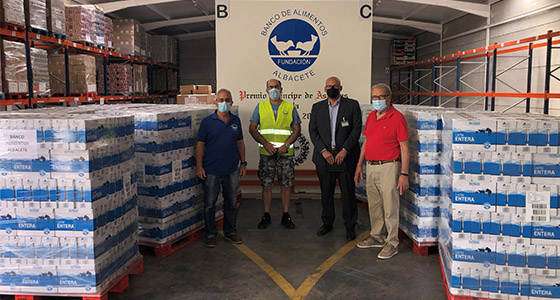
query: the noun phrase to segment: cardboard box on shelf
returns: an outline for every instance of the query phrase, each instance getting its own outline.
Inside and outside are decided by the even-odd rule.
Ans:
[[[215,100],[215,94],[180,94],[181,95],[177,95],[177,104],[213,104]]]
[[[115,19],[113,22],[113,26],[114,48],[120,53],[132,55],[146,55],[146,34],[144,29],[140,23],[133,19]]]
[[[75,93],[79,94],[88,93],[94,93],[97,91],[96,84],[96,70],[95,57],[88,55],[71,55],[69,58],[70,80],[70,93]],[[66,91],[64,55],[54,54],[49,56],[49,67],[50,81],[52,94],[64,94]]]
[[[3,88],[5,93],[9,94],[18,93],[28,93],[27,69],[26,65],[25,46],[23,43],[2,40],[2,65],[4,66],[2,69]]]
[[[25,14],[24,5],[23,1],[19,0],[0,0],[0,22],[4,22],[22,26],[26,26],[25,19]]]
[[[181,85],[180,88],[180,94],[208,94],[212,93],[212,86],[210,85]]]
[[[57,33],[62,34],[66,34],[66,22],[65,11],[64,0],[46,0],[47,10],[47,30]]]
[[[161,62],[177,63],[177,40],[173,37],[166,35],[150,35],[148,41],[149,50],[154,61]]]
[[[31,55],[33,78],[33,88],[35,96],[50,96],[50,83],[48,65],[48,55],[47,51],[42,49],[36,48],[31,48]]]
[[[134,73],[133,77],[134,81],[134,92],[140,94],[147,94],[148,92],[148,82],[147,65],[143,65],[135,64],[133,69]]]
[[[104,25],[105,41],[105,45],[108,47],[112,48],[114,44],[113,26],[113,22],[112,19],[106,16],[104,16]]]
[[[38,29],[47,30],[47,9],[46,0],[24,0],[25,17],[27,26]]]

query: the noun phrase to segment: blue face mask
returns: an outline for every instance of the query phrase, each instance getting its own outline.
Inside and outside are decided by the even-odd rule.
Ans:
[[[372,100],[372,104],[373,108],[377,111],[383,111],[387,106],[386,100]]]
[[[226,113],[230,111],[231,109],[231,103],[227,102],[219,102],[218,105],[218,110],[222,113]]]
[[[277,89],[271,89],[271,91],[270,89],[268,93],[270,98],[270,99],[274,101],[279,99],[281,95],[279,90]]]

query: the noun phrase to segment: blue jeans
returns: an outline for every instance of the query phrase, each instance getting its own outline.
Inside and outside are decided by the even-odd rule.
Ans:
[[[223,192],[224,202],[224,217],[223,228],[225,237],[237,233],[236,228],[236,224],[238,211],[235,204],[236,200],[237,190],[239,186],[239,168],[237,170],[227,175],[221,175],[221,176],[209,174],[203,182],[204,194],[204,216],[206,236],[208,238],[217,236],[218,232],[215,221],[216,207],[216,203],[221,188]]]

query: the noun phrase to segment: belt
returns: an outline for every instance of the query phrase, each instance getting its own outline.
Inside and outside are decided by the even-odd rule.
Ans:
[[[388,160],[372,161],[368,161],[367,160],[368,164],[373,165],[381,165],[387,163],[395,162],[399,161],[399,159],[396,159],[392,160]]]
[[[336,148],[335,146],[331,146],[331,150],[333,151],[337,149]]]

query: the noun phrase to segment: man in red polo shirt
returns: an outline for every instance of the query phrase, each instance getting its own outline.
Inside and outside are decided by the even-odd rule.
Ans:
[[[354,178],[356,183],[363,178],[363,164],[367,159],[366,178],[367,194],[371,231],[369,237],[357,244],[357,248],[383,248],[378,255],[378,259],[389,259],[398,253],[399,197],[409,186],[408,176],[409,160],[409,133],[405,117],[391,105],[391,90],[388,85],[380,83],[373,86],[371,92],[371,100],[374,110],[367,118],[364,133],[366,138],[362,147]]]

